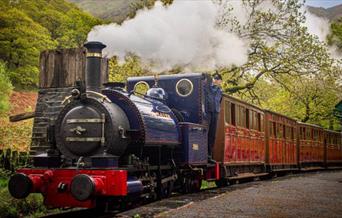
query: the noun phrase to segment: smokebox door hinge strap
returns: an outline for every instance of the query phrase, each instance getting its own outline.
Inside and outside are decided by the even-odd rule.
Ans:
[[[105,144],[105,114],[103,113],[101,114],[102,120],[102,131],[101,142],[101,146],[104,146]]]

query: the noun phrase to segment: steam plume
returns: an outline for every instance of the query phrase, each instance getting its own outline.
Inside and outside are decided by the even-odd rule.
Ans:
[[[144,9],[139,11],[134,19],[128,20],[121,25],[113,24],[98,26],[91,31],[88,36],[88,40],[96,40],[102,42],[108,46],[103,52],[110,57],[116,55],[122,59],[129,53],[133,53],[139,56],[146,65],[150,66],[153,71],[166,71],[176,67],[181,67],[193,70],[210,70],[219,67],[225,67],[233,65],[243,65],[247,60],[247,53],[248,45],[235,34],[227,31],[217,29],[215,25],[219,8],[211,1],[185,1],[175,0],[173,4],[167,7],[163,6],[160,2],[156,2],[155,6],[150,10]]]
[[[309,33],[317,36],[318,37],[320,41],[327,43],[327,37],[330,33],[330,24],[328,19],[314,15],[306,8],[306,20],[305,24],[308,29]],[[330,53],[331,57],[338,59],[339,59],[341,58],[341,54],[338,49],[336,45],[327,46]]]

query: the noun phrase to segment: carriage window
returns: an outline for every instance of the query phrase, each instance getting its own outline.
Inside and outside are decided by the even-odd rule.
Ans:
[[[251,127],[250,122],[252,119],[250,115],[250,110],[249,109],[245,109],[246,125],[245,123],[246,128],[252,128],[252,125]]]
[[[263,132],[264,130],[264,115],[260,114],[259,113],[260,119],[260,131]]]
[[[248,124],[250,129],[254,129],[254,123],[253,125],[254,119],[254,111],[250,110],[249,110],[249,124]]]
[[[242,106],[238,105],[236,106],[237,110],[237,125],[241,127],[246,127],[246,109]]]
[[[227,124],[231,124],[231,103],[229,101],[225,101],[225,121]]]
[[[261,127],[260,126],[260,115],[259,113],[255,111],[251,111],[250,122],[250,127],[255,130],[260,131]]]
[[[283,133],[284,129],[283,131],[283,125],[281,124],[277,124],[277,138],[283,138]]]
[[[316,142],[318,139],[318,130],[315,130],[314,128],[313,133],[313,138]]]
[[[271,121],[269,121],[269,126],[270,136],[275,137],[276,137],[276,123]]]
[[[308,128],[306,130],[306,138],[307,140],[311,140],[312,139],[311,130],[312,129]]]
[[[234,125],[235,127],[236,123],[236,117],[235,108],[235,104],[231,103],[231,121],[232,125]]]
[[[301,139],[305,139],[305,127],[300,127],[300,137]]]
[[[256,130],[260,131],[261,130],[260,123],[260,113],[255,113],[255,118],[256,120],[255,124],[256,122]]]
[[[182,79],[178,81],[176,85],[176,91],[178,95],[182,97],[186,97],[190,95],[192,93],[193,89],[193,83],[188,79]]]
[[[287,139],[291,139],[292,137],[291,138],[292,134],[291,127],[289,126],[285,126],[285,138]]]
[[[333,144],[332,135],[333,134],[329,134],[329,141],[328,139],[329,143],[329,144]]]

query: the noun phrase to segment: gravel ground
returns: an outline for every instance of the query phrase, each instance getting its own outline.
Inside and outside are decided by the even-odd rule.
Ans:
[[[292,175],[267,181],[255,182],[248,185],[242,184],[240,188],[228,190],[224,193],[208,199],[187,204],[179,208],[163,212],[157,215],[159,217],[255,217],[326,217],[342,217],[342,171],[329,171],[325,172],[309,173],[297,175]]]

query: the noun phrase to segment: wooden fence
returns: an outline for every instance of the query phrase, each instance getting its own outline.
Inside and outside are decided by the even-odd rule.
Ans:
[[[6,149],[4,150],[0,150],[0,168],[6,170],[14,172],[16,168],[25,166],[26,165],[30,163],[28,163],[29,159],[29,153],[27,152],[23,152],[13,151],[10,149]]]

